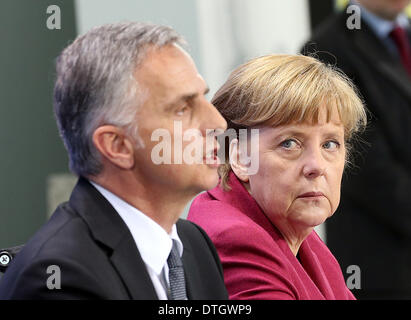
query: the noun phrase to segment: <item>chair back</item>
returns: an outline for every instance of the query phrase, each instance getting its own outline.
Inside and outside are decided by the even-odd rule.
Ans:
[[[0,249],[0,281],[7,268],[11,262],[18,253],[24,246],[25,245],[22,245],[18,246],[12,247],[5,249]]]

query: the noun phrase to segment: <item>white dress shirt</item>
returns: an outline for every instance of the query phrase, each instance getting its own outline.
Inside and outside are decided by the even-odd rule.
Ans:
[[[167,260],[172,248],[172,240],[176,240],[178,251],[181,258],[183,251],[183,245],[178,235],[176,225],[173,225],[170,235],[158,224],[153,220],[140,211],[106,189],[91,181],[90,182],[109,202],[121,217],[129,229],[133,237],[142,258],[144,262],[156,292],[160,300],[168,300],[167,293],[169,289],[168,270]]]

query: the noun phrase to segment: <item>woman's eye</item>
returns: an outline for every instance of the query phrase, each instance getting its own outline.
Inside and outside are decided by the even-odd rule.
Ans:
[[[298,143],[293,139],[288,139],[281,142],[280,146],[287,149],[293,149],[298,147]]]
[[[335,150],[339,148],[341,144],[336,141],[328,141],[323,144],[323,148],[330,150]]]

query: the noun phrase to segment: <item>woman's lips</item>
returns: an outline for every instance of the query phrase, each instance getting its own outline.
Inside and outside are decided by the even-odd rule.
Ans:
[[[315,198],[324,197],[324,194],[321,192],[308,192],[304,193],[298,196],[297,198]]]

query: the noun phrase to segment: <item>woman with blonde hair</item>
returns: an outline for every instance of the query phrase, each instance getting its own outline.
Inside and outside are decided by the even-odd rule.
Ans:
[[[346,285],[339,264],[314,229],[334,213],[339,204],[341,179],[350,148],[349,144],[357,132],[366,126],[366,114],[365,109],[352,84],[343,74],[311,57],[296,55],[270,55],[253,59],[234,70],[226,82],[215,95],[212,102],[228,122],[228,128],[238,133],[226,145],[226,162],[220,166],[220,184],[215,188],[200,195],[193,201],[188,218],[205,229],[215,245],[222,261],[226,285],[231,299],[355,299]],[[250,131],[258,128],[258,142],[251,146],[252,139],[239,139],[240,130]]]

